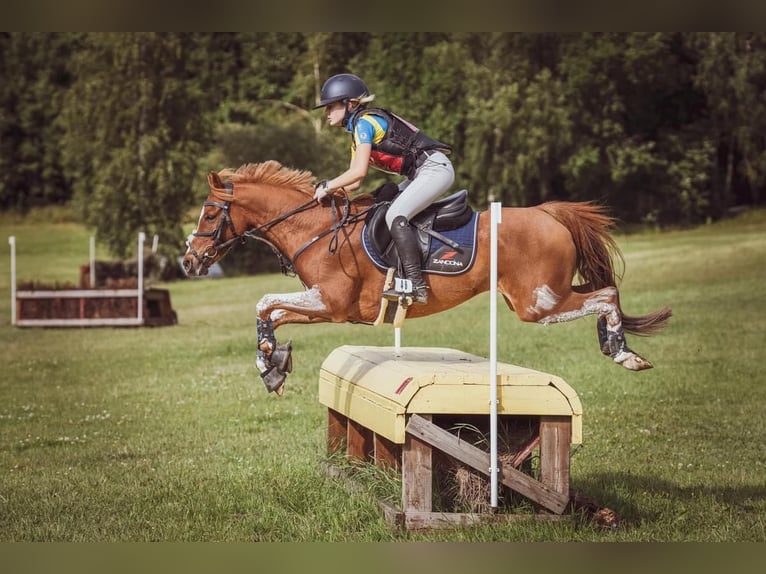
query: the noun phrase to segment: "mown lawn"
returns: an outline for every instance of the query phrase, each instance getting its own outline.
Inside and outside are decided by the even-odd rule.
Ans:
[[[0,541],[766,541],[766,379],[762,371],[766,319],[766,211],[752,211],[732,220],[692,230],[619,236],[627,264],[621,291],[624,311],[637,316],[669,304],[675,313],[669,329],[657,337],[628,339],[631,346],[654,363],[654,370],[633,374],[613,364],[598,351],[593,317],[551,327],[524,324],[499,304],[499,359],[559,375],[578,391],[584,408],[584,444],[572,458],[572,487],[616,511],[624,521],[618,531],[604,531],[578,520],[486,526],[428,533],[405,533],[387,527],[375,501],[396,487],[373,475],[354,493],[324,473],[325,412],[315,399],[319,365],[332,349],[343,344],[391,345],[392,328],[345,325],[287,326],[278,332],[279,340],[294,340],[294,368],[282,398],[267,393],[255,371],[255,303],[264,293],[301,290],[299,280],[276,275],[167,283],[180,324],[155,329],[20,329],[10,326],[9,249],[0,249],[0,344],[4,361],[0,373]],[[77,281],[79,265],[88,263],[88,231],[73,223],[0,217],[0,235],[17,237],[18,280]],[[487,356],[489,296],[482,296],[438,316],[407,322],[403,334],[404,345],[452,347]]]

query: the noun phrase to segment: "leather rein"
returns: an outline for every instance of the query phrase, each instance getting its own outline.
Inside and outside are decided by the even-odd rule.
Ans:
[[[213,188],[212,193],[220,201],[205,201],[203,207],[215,207],[221,209],[221,215],[218,223],[214,230],[207,232],[200,232],[196,230],[192,233],[192,237],[212,237],[215,241],[200,255],[187,240],[187,249],[203,266],[207,260],[216,256],[220,251],[225,250],[238,241],[244,244],[248,238],[260,241],[269,246],[278,258],[282,274],[295,276],[295,262],[309,247],[327,235],[333,234],[328,250],[333,255],[337,250],[339,233],[341,228],[358,220],[369,211],[369,207],[355,214],[350,213],[351,202],[347,195],[343,194],[344,203],[341,217],[337,218],[336,195],[329,194],[333,222],[330,228],[314,236],[297,249],[292,258],[287,257],[269,240],[262,234],[273,227],[295,215],[311,209],[319,204],[316,200],[312,199],[273,219],[254,228],[238,233],[230,216],[230,208],[234,199],[233,192],[233,184],[226,182],[224,191]],[[223,237],[227,229],[231,232],[232,237],[224,242]]]

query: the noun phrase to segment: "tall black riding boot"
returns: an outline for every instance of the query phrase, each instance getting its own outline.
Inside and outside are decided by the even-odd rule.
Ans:
[[[413,303],[420,304],[426,304],[428,300],[427,287],[423,278],[420,263],[420,255],[415,231],[404,216],[398,216],[394,220],[390,230],[392,238],[396,246],[406,279],[411,280],[413,288],[412,297]],[[402,294],[393,289],[389,289],[382,294],[388,298],[396,298]]]

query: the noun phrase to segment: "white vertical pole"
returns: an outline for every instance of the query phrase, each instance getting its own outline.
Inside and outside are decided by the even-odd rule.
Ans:
[[[11,324],[16,325],[17,304],[16,299],[16,290],[17,286],[16,279],[16,247],[15,236],[9,236],[8,240],[10,248],[11,263],[10,261],[11,271]]]
[[[395,356],[400,356],[401,352],[401,328],[396,326],[394,333],[395,352]]]
[[[140,322],[143,318],[143,259],[144,261],[143,252],[143,246],[145,239],[145,232],[139,232],[138,237],[138,252],[137,256],[138,274],[138,296],[137,305],[138,309],[137,313],[137,317]]]
[[[90,235],[89,250],[90,276],[90,287],[94,289],[96,285],[95,264],[95,237]]]
[[[490,447],[491,507],[495,509],[498,505],[498,474],[499,476],[497,445],[497,416],[498,410],[497,387],[497,264],[498,253],[497,228],[501,220],[501,203],[494,201],[491,205],[491,230],[490,241],[491,245],[490,270]]]

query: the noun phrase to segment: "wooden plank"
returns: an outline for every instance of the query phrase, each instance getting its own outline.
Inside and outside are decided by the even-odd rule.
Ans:
[[[404,526],[404,514],[402,511],[391,504],[383,500],[378,500],[378,506],[383,511],[384,519],[389,526],[395,526],[400,527]]]
[[[511,462],[511,466],[518,469],[521,465],[531,454],[540,444],[540,438],[539,433],[522,449],[516,454]]]
[[[413,434],[407,433],[402,451],[402,507],[404,512],[413,511],[430,512],[432,508],[432,492],[433,486],[432,463],[432,450],[429,444],[421,440]],[[419,417],[427,424],[432,424],[423,417]]]
[[[412,435],[488,476],[490,465],[490,454],[483,451],[461,440],[456,436],[428,421],[419,415],[413,414],[407,426],[408,437]],[[501,474],[500,481],[506,486],[545,508],[557,514],[562,514],[569,501],[568,494],[564,495],[506,464],[501,464]]]
[[[145,323],[142,319],[132,318],[98,318],[84,319],[75,318],[71,319],[18,319],[16,325],[19,327],[88,327],[111,326],[115,327],[124,326],[141,326]]]
[[[111,297],[115,298],[132,297],[138,297],[140,291],[136,289],[95,289],[91,290],[73,289],[71,290],[25,290],[16,292],[17,299],[46,299],[69,298],[102,298]]]
[[[356,459],[365,461],[371,458],[374,449],[372,439],[373,432],[355,421],[348,419],[347,432],[347,457],[350,459]]]
[[[397,403],[386,400],[372,390],[353,384],[339,376],[333,375],[324,371],[320,371],[318,390],[318,397],[320,404],[337,411],[353,420],[364,422],[365,427],[395,442],[404,443],[405,408]]]
[[[461,414],[488,414],[489,410],[487,398],[488,394],[488,386],[475,384],[453,385],[434,384],[420,389],[407,406],[407,413],[452,414],[458,409]],[[572,415],[570,401],[557,389],[551,385],[526,385],[516,384],[498,386],[498,397],[500,402],[498,410],[498,415]]]
[[[347,435],[347,428],[348,418],[332,409],[328,408],[327,443],[327,451],[328,455],[332,455],[343,449]]]
[[[401,454],[401,448],[395,443],[376,433],[373,434],[374,450],[374,459],[376,466],[383,468],[386,467],[398,470],[401,466],[400,460]]]
[[[502,514],[456,513],[422,512],[413,511],[396,514],[389,511],[385,516],[387,522],[402,525],[409,530],[418,530],[463,527],[485,524],[491,524],[511,522],[530,521],[540,522],[547,521],[558,521],[568,518],[557,514]]]
[[[571,432],[571,420],[567,417],[542,416],[540,420],[540,481],[548,487],[564,495],[569,496],[570,471],[569,467]]]

